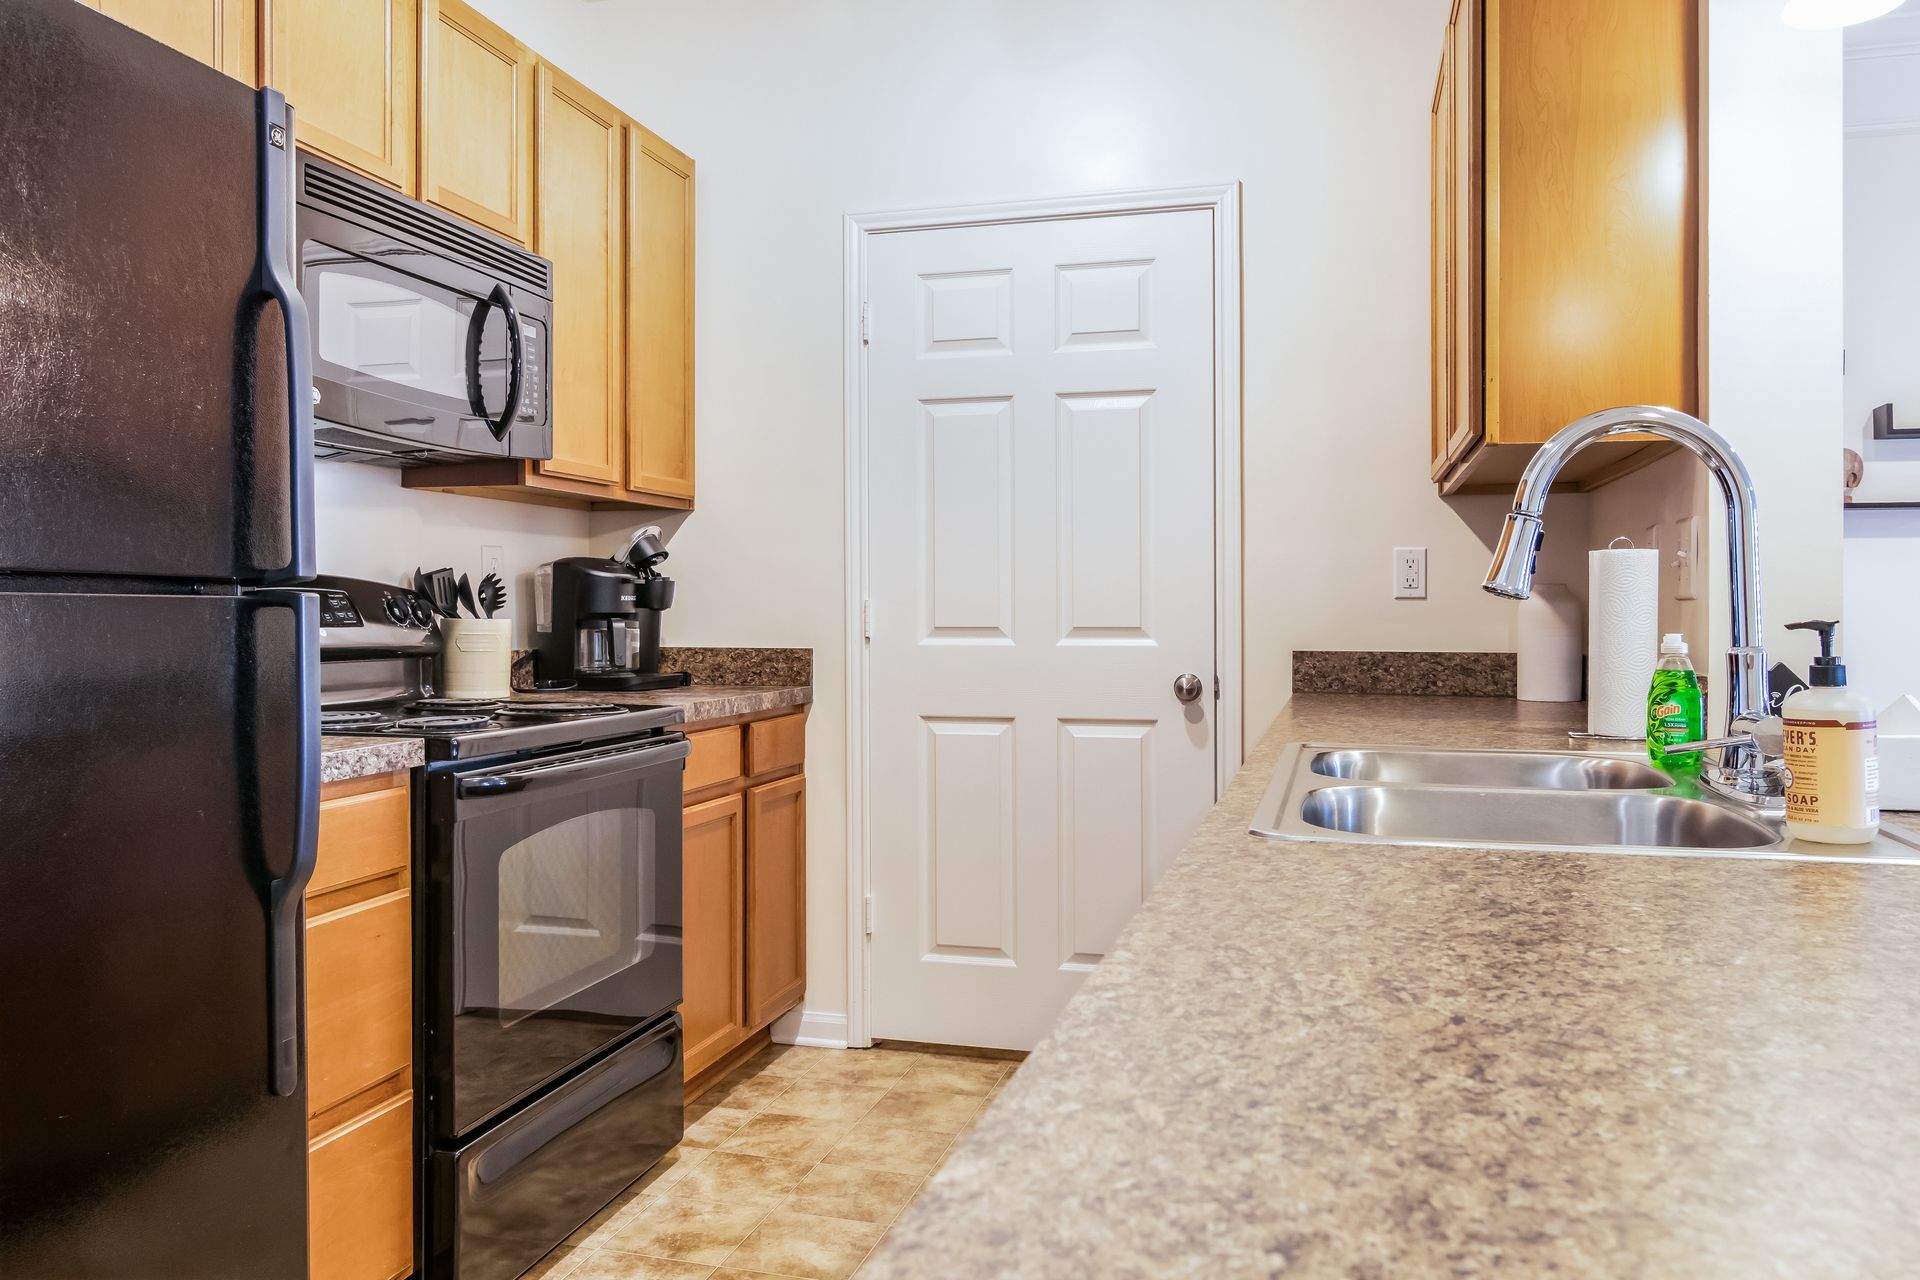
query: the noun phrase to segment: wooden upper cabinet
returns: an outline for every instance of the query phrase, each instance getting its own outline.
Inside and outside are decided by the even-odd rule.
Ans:
[[[627,276],[628,322],[627,487],[635,491],[692,500],[694,493],[694,161],[637,123],[627,122]]]
[[[258,83],[257,44],[257,12],[254,0],[82,0],[103,13],[171,47],[250,85]]]
[[[459,0],[424,0],[424,51],[422,59],[420,197],[521,244],[531,244],[533,211],[532,144],[535,57],[526,47]]]
[[[416,192],[416,143],[418,98],[418,0],[261,0],[267,83],[283,91],[295,112],[295,133],[300,144],[411,195]]]
[[[761,1027],[799,1002],[805,991],[805,776],[797,775],[747,790],[747,1007],[750,1025]]]
[[[540,470],[579,480],[619,483],[624,479],[624,336],[622,190],[623,152],[621,115],[606,102],[560,72],[542,64],[538,72],[535,161],[537,201],[534,251],[552,260],[554,281],[553,350],[558,353],[551,377],[553,455]]]
[[[1538,444],[1585,414],[1620,405],[1651,404],[1698,412],[1697,254],[1698,19],[1691,0],[1618,0],[1606,5],[1569,5],[1551,0],[1457,0],[1448,27],[1434,109],[1434,191],[1435,291],[1433,464],[1444,492],[1507,491]],[[1562,474],[1572,488],[1591,488],[1667,450],[1643,437],[1623,437],[1579,454]]]

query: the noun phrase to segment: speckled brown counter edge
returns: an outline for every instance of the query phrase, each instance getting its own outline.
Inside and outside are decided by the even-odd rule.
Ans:
[[[1389,651],[1325,651],[1295,650],[1293,655],[1292,680],[1294,693],[1514,697],[1517,661],[1513,653]]]

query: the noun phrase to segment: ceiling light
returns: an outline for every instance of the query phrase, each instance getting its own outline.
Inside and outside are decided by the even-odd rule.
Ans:
[[[1902,0],[1787,0],[1781,18],[1790,27],[1809,30],[1840,28],[1878,18],[1901,6]]]

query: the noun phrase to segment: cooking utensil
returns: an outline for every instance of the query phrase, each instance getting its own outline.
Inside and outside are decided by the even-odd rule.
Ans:
[[[457,582],[457,598],[460,605],[466,609],[469,615],[475,619],[480,619],[482,616],[475,602],[475,597],[467,574],[461,574]]]
[[[453,618],[458,617],[457,600],[457,589],[452,569],[448,567],[431,571],[428,575],[428,594],[438,612],[444,617]]]
[[[506,597],[506,590],[504,584],[496,573],[489,572],[482,579],[477,589],[477,597],[486,617],[492,618],[504,608]]]

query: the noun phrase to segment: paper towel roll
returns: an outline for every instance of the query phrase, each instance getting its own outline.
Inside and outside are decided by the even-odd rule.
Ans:
[[[1579,602],[1566,585],[1554,583],[1536,585],[1530,598],[1520,603],[1518,613],[1516,669],[1516,697],[1524,701],[1562,702],[1579,701],[1581,690],[1581,662],[1584,634]]]
[[[1644,738],[1646,730],[1646,702],[1657,659],[1659,552],[1648,549],[1602,549],[1589,552],[1588,640],[1589,732],[1619,737]]]

